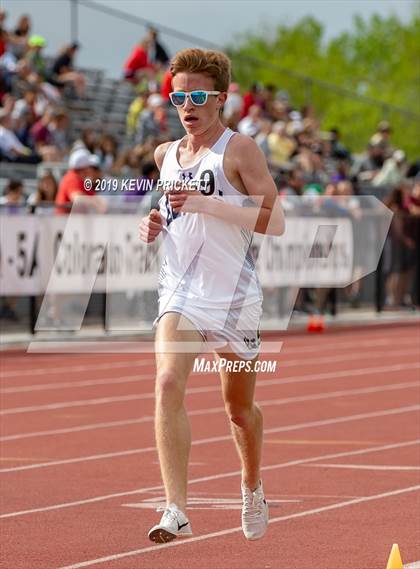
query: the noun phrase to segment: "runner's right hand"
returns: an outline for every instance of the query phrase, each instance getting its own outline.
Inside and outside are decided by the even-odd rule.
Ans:
[[[162,221],[162,217],[157,209],[152,209],[148,215],[142,219],[139,228],[139,238],[143,241],[147,243],[153,242],[162,230],[163,226]]]

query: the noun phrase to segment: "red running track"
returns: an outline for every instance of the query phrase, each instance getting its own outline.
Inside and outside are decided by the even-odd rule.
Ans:
[[[95,567],[107,569],[245,569],[384,569],[392,543],[398,542],[405,564],[420,560],[416,537],[420,496],[419,429],[419,337],[413,325],[311,336],[299,335],[283,336],[283,351],[263,357],[277,359],[277,372],[258,375],[257,398],[263,408],[265,436],[263,479],[272,517],[267,535],[259,542],[246,542],[240,530],[240,471],[215,374],[194,374],[189,381],[187,400],[193,431],[188,509],[195,537],[161,546],[149,543],[146,533],[161,515],[154,510],[164,500],[153,437],[153,391],[154,365],[150,355],[129,354],[95,355],[31,355],[20,352],[2,354],[1,408],[1,567],[5,569],[47,569]]]

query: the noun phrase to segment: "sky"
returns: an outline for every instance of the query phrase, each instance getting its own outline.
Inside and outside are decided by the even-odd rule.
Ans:
[[[177,31],[193,35],[222,47],[244,33],[272,29],[279,24],[293,24],[302,17],[308,15],[315,16],[324,26],[327,40],[350,28],[353,16],[357,13],[367,17],[374,13],[384,15],[395,14],[403,21],[408,21],[414,9],[419,3],[413,0],[215,0],[94,0],[98,3],[145,19],[155,24],[170,27]],[[123,64],[133,47],[144,34],[145,27],[135,22],[120,20],[78,3],[78,38],[82,46],[77,57],[77,65],[102,69],[111,77],[120,77]],[[13,27],[19,15],[25,13],[32,15],[34,33],[43,35],[48,40],[47,55],[54,54],[71,39],[70,0],[0,0],[0,4],[7,12],[6,29]],[[166,32],[161,32],[161,40],[171,53],[185,47],[190,47],[191,43],[174,38]]]

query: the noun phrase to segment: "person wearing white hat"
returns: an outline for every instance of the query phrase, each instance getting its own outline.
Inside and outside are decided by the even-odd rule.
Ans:
[[[381,169],[372,180],[372,185],[376,187],[381,186],[385,186],[396,187],[401,183],[405,176],[407,169],[406,157],[404,151],[399,149],[394,151],[391,157],[385,161]]]
[[[92,208],[99,213],[104,213],[106,209],[106,203],[100,196],[96,195],[91,174],[92,172],[91,168],[95,167],[93,155],[85,149],[78,149],[70,155],[68,163],[68,170],[61,180],[59,186],[55,202],[57,207],[57,214],[65,214],[70,212],[71,206],[76,205],[83,210],[91,210]]]
[[[139,144],[144,144],[149,138],[157,138],[166,128],[166,124],[167,120],[166,116],[166,112],[164,108],[165,102],[162,96],[158,93],[154,93],[149,96],[146,103],[146,107],[140,114],[137,127],[136,142]]]

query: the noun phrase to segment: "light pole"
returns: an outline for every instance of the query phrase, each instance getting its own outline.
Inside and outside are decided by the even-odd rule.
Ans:
[[[71,38],[70,38],[72,43],[78,41],[78,0],[70,0],[70,34]]]

